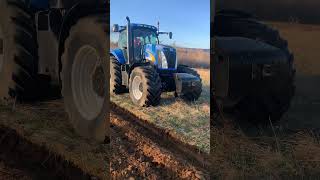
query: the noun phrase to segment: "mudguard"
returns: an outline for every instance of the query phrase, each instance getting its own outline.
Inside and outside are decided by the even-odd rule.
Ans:
[[[118,60],[120,64],[125,64],[126,62],[126,60],[122,50],[120,49],[113,49],[112,51],[111,49],[111,53],[110,51],[111,55],[112,55]]]

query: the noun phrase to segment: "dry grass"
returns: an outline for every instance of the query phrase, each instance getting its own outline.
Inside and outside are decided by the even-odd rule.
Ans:
[[[135,106],[132,102],[128,94],[121,95],[115,96],[111,96],[111,101],[135,114],[135,115],[155,124],[157,126],[164,129],[169,130],[175,134],[179,138],[184,142],[196,146],[200,149],[206,152],[209,152],[210,136],[210,98],[209,87],[210,79],[209,70],[199,69],[198,72],[200,73],[203,80],[203,92],[199,100],[193,103],[187,103],[180,99],[176,99],[172,93],[163,93],[161,103],[158,107],[153,107],[143,108]]]
[[[284,38],[288,39],[290,49],[295,53],[295,63],[297,70],[296,93],[289,111],[275,128],[275,137],[270,129],[265,129],[258,135],[249,135],[247,130],[236,128],[233,121],[225,122],[224,128],[211,127],[211,145],[212,163],[211,174],[213,178],[234,179],[245,178],[276,179],[290,179],[293,177],[301,179],[316,179],[320,177],[320,140],[319,136],[320,122],[320,92],[320,56],[317,51],[319,46],[316,40],[320,40],[320,26],[294,24],[270,23],[279,30]],[[262,131],[257,129],[255,131]]]
[[[229,128],[221,129],[212,128],[211,134],[212,161],[211,175],[216,178],[237,179],[240,177],[245,178],[255,178],[259,177],[265,179],[280,179],[292,177],[320,177],[320,146],[314,137],[305,132],[296,133],[296,134],[277,137],[277,141],[280,143],[279,150],[275,144],[276,139],[273,137],[257,137],[251,138],[247,136],[241,131],[234,130]]]
[[[177,48],[177,52],[179,61],[179,63],[187,65],[192,67],[201,68],[210,68],[210,52],[209,50],[199,49],[193,49],[181,48]]]

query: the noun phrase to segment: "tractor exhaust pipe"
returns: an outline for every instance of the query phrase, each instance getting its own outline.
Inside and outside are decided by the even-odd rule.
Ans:
[[[127,21],[127,48],[128,64],[134,63],[133,62],[133,46],[132,39],[131,24],[130,19],[127,15],[126,19]]]

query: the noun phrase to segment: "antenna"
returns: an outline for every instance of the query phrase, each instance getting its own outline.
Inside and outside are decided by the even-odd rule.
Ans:
[[[158,44],[160,44],[159,36],[160,30],[160,22],[158,20],[157,24],[158,28],[157,37]]]

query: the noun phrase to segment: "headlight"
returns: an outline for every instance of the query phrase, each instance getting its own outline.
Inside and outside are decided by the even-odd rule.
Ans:
[[[165,55],[163,51],[161,51],[160,54],[159,60],[162,62],[159,62],[159,64],[160,68],[164,69],[168,69],[168,63]]]

